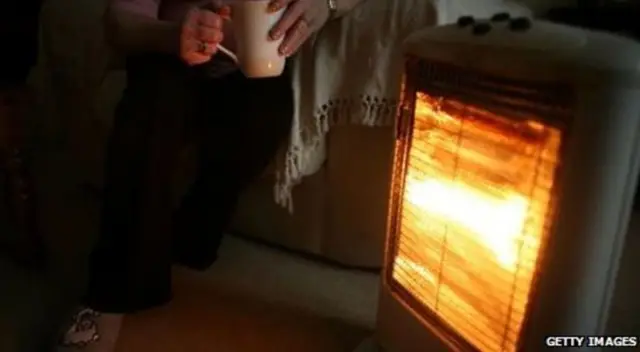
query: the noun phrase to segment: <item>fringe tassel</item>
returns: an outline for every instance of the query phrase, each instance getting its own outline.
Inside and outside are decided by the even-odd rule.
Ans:
[[[276,183],[274,187],[274,196],[276,203],[285,208],[292,214],[294,210],[292,192],[293,187],[301,182],[302,178],[308,175],[307,169],[315,158],[322,157],[320,151],[326,135],[332,126],[345,125],[361,125],[369,127],[393,125],[398,103],[396,98],[381,98],[368,95],[362,95],[356,99],[333,99],[317,109],[313,117],[315,123],[311,125],[304,125],[296,132],[300,134],[299,145],[292,141],[284,157],[284,164],[281,170],[276,171]]]

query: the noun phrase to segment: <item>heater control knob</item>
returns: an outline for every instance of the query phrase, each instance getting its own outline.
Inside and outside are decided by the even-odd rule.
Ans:
[[[457,23],[459,27],[463,28],[471,25],[475,23],[475,19],[471,16],[461,16],[463,17],[459,17]]]
[[[473,34],[476,35],[484,35],[488,33],[492,30],[492,26],[488,23],[477,23],[473,28]]]
[[[510,21],[509,28],[513,31],[519,32],[523,32],[528,30],[530,29],[532,25],[532,21],[528,18],[524,17],[520,17]]]
[[[491,19],[492,22],[505,22],[510,20],[511,19],[511,15],[510,14],[506,12],[501,12],[503,13],[498,13],[492,16]]]

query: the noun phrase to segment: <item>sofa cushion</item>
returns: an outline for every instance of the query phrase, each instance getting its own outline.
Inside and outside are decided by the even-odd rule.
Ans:
[[[332,205],[327,210],[326,232],[323,238],[322,249],[324,255],[346,263],[367,267],[379,267],[382,262],[385,238],[393,144],[393,127],[340,126],[332,129],[328,137],[328,158],[326,163],[327,183],[327,203]]]
[[[274,183],[274,178],[265,176],[253,183],[241,196],[236,213],[231,225],[231,231],[243,235],[307,253],[322,256],[326,254],[323,250],[323,243],[326,232],[326,210],[328,206],[326,202],[327,188],[326,172],[324,168],[315,174],[309,177],[293,190],[294,214],[276,204],[273,197]]]

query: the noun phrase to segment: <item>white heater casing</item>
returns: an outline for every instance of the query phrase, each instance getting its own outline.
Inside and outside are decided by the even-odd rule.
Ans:
[[[559,186],[557,213],[545,254],[545,265],[542,269],[536,295],[523,336],[524,351],[544,351],[544,338],[549,335],[601,335],[605,334],[619,264],[627,230],[640,163],[640,45],[623,37],[539,21],[532,21],[531,29],[524,31],[511,31],[507,23],[492,23],[492,30],[484,35],[473,35],[471,26],[450,25],[425,29],[410,36],[405,45],[405,53],[430,62],[446,63],[464,70],[528,82],[560,82],[573,89],[574,101],[572,122],[563,138],[562,171],[556,181]],[[451,348],[438,336],[438,329],[431,328],[392,291],[388,281],[391,268],[386,267],[383,272],[376,337],[386,352],[426,352],[446,351]],[[387,251],[387,264],[393,254]],[[386,240],[393,241],[393,233]]]

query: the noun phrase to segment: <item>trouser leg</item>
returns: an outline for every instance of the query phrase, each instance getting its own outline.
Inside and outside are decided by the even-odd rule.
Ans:
[[[181,145],[185,118],[191,114],[190,108],[194,106],[188,70],[175,58],[150,56],[130,58],[127,63],[128,83],[116,112],[114,125],[109,141],[105,170],[105,184],[101,226],[98,240],[90,259],[89,284],[86,302],[92,309],[114,313],[126,313],[159,305],[169,300],[171,289],[171,228],[172,202],[171,189],[172,177]]]
[[[196,269],[205,269],[215,261],[222,236],[233,214],[239,195],[253,180],[261,174],[274,158],[277,151],[286,140],[289,134],[293,112],[293,97],[288,72],[277,78],[259,79],[247,79],[240,72],[204,83],[205,88],[200,89],[198,112],[199,125],[204,133],[201,139],[198,172],[194,182],[186,194],[177,213],[174,246],[175,255],[181,263]]]

